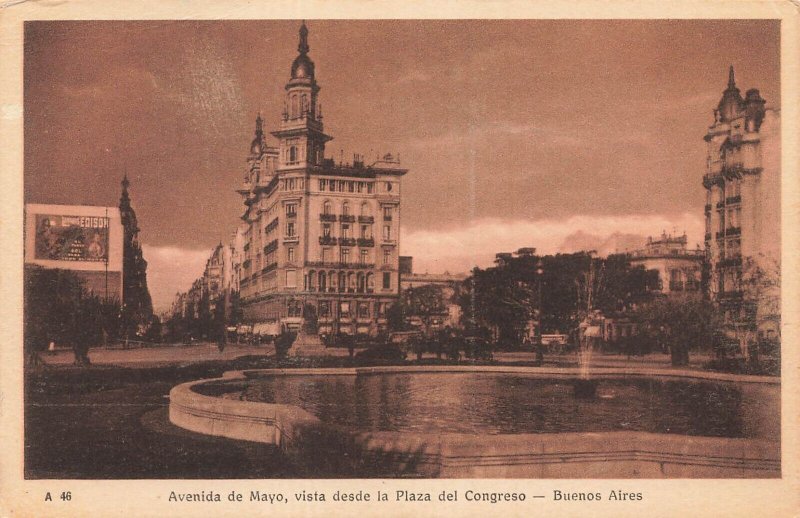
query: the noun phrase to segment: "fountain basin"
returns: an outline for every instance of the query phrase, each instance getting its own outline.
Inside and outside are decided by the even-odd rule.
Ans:
[[[360,476],[603,478],[659,478],[674,477],[755,478],[780,476],[779,381],[773,378],[745,377],[713,373],[668,371],[652,369],[593,369],[591,381],[599,383],[603,397],[583,402],[571,395],[572,384],[580,378],[577,369],[550,369],[515,367],[424,367],[417,366],[349,369],[303,369],[230,372],[220,379],[195,381],[175,387],[170,394],[170,420],[175,424],[197,432],[276,445],[291,453],[313,459],[347,459]],[[627,410],[638,384],[665,392],[652,409]],[[681,401],[698,392],[712,406],[698,409],[695,416],[670,402],[670,398]],[[710,427],[703,424],[705,414],[721,401],[726,402]],[[648,423],[628,423],[643,410],[652,414]],[[581,419],[571,419],[569,414],[590,414]],[[653,402],[652,393],[639,398]]]

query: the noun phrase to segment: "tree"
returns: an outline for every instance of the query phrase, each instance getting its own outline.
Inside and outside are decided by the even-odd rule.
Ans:
[[[761,328],[771,325],[779,330],[781,312],[780,303],[780,265],[777,260],[769,257],[762,256],[757,259],[749,257],[744,258],[742,262],[742,273],[740,282],[742,290],[742,302],[738,310],[738,314],[729,315],[728,322],[739,345],[740,351],[745,361],[758,360],[758,333]]]
[[[446,310],[443,291],[442,287],[437,285],[426,285],[416,288],[410,288],[403,293],[402,298],[408,315],[417,316],[422,320],[426,334],[429,332],[432,320],[436,316],[441,316]]]
[[[684,366],[689,364],[689,351],[694,348],[711,346],[716,338],[721,322],[721,318],[715,305],[708,301],[699,298],[689,297],[682,298],[672,297],[662,297],[652,301],[641,308],[637,313],[638,319],[644,333],[669,346],[673,366]]]
[[[56,269],[45,269],[37,267],[25,267],[24,344],[26,360],[30,364],[36,357],[39,351],[45,350],[50,342],[70,345],[74,351],[76,365],[89,365],[88,351],[90,347],[116,340],[116,333],[119,328],[120,306],[118,301],[108,301],[86,292],[83,280],[71,271]]]

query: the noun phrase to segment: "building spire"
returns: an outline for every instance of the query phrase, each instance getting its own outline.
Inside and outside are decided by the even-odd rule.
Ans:
[[[728,89],[734,89],[736,88],[734,75],[734,68],[731,64],[729,70]]]
[[[305,24],[305,22],[303,19],[299,32],[300,38],[298,47],[298,51],[303,55],[307,54],[310,49],[307,38],[308,36],[308,30]]]
[[[259,136],[263,135],[263,120],[261,114],[259,110],[256,120],[256,135]]]

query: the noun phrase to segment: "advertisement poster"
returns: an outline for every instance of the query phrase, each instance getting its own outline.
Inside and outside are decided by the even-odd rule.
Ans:
[[[44,260],[108,262],[109,230],[109,218],[104,217],[47,215],[36,215],[35,258]]]

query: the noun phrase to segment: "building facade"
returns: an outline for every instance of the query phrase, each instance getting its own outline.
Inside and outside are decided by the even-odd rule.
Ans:
[[[631,266],[642,266],[647,270],[655,270],[659,272],[660,292],[666,295],[700,295],[702,267],[705,256],[705,251],[699,248],[692,250],[688,249],[686,235],[674,236],[665,232],[658,238],[649,237],[644,247],[632,253],[630,258]]]
[[[709,293],[712,300],[719,302],[730,328],[750,328],[768,337],[779,334],[780,309],[779,304],[780,252],[780,110],[768,107],[757,89],[748,90],[743,99],[735,83],[734,70],[731,66],[727,87],[714,113],[714,121],[704,138],[707,143],[707,167],[702,183],[706,191],[705,220],[705,244],[709,266]]]
[[[245,321],[253,323],[279,323],[283,329],[298,329],[305,317],[316,317],[320,333],[375,333],[386,327],[385,312],[399,294],[399,242],[401,178],[407,172],[390,153],[368,166],[359,155],[348,165],[325,157],[325,144],[333,138],[324,133],[313,60],[309,58],[308,31],[304,23],[300,29],[299,53],[292,65],[279,129],[271,134],[279,141],[276,147],[267,144],[260,114],[256,121],[255,136],[251,144],[244,184],[238,191],[243,197],[245,206],[242,229],[243,241],[239,281],[241,303]]]

